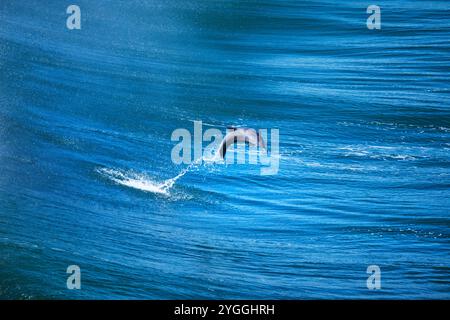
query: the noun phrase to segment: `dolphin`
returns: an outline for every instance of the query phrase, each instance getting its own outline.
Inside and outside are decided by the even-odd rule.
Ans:
[[[228,146],[237,142],[244,142],[249,144],[253,146],[258,146],[262,148],[266,149],[266,145],[262,137],[259,132],[252,128],[239,127],[227,127],[228,132],[225,136],[220,144],[216,154],[217,155],[224,159]]]

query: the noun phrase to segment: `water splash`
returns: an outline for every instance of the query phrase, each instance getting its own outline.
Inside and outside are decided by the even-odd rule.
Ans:
[[[105,177],[118,184],[140,190],[164,195],[169,196],[168,189],[163,185],[165,184],[158,183],[152,180],[147,176],[143,174],[138,174],[132,171],[124,171],[116,169],[104,168],[99,168],[95,170]]]
[[[196,169],[202,164],[203,158],[199,158],[193,162],[187,167],[181,171],[178,175],[173,178],[166,180],[162,185],[163,190],[169,191],[168,190],[174,185],[178,179],[182,177],[187,173],[195,169]]]
[[[142,191],[154,193],[167,196],[170,196],[170,190],[174,185],[178,179],[179,179],[189,172],[198,169],[202,163],[203,159],[199,158],[184,169],[176,176],[172,178],[168,179],[161,183],[156,182],[146,175],[141,173],[141,174],[131,171],[125,171],[117,169],[105,168],[97,168],[96,171],[107,178],[118,184],[140,190]]]

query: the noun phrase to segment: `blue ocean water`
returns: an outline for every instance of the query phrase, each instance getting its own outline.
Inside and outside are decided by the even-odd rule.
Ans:
[[[82,16],[81,31],[66,28],[66,5],[60,1],[1,1],[0,7],[0,298],[131,299],[251,298],[258,299],[389,299],[450,298],[450,94],[450,3],[446,1],[274,1],[198,1],[95,1],[77,0]],[[171,162],[172,132],[179,127],[193,131],[193,120],[221,129],[229,125],[280,129],[279,171],[276,175],[262,176],[257,165],[201,165],[186,171],[187,165]],[[368,30],[366,8],[373,3],[381,7],[382,30]],[[366,285],[368,265],[381,267],[381,290],[369,290]],[[68,265],[81,267],[81,290],[67,290]],[[169,182],[174,184],[161,192],[160,185]]]

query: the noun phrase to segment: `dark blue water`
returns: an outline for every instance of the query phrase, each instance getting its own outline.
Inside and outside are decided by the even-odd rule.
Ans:
[[[81,7],[82,30],[66,29],[66,4],[59,1],[2,1],[0,5],[0,298],[208,298],[330,298],[450,298],[450,3],[446,1],[245,1],[75,1]],[[220,129],[228,125],[280,129],[280,167],[277,175],[262,176],[257,165],[199,165],[178,178],[164,194],[157,187],[182,173],[187,164],[176,165],[171,161],[172,131],[180,127],[192,131],[194,119]],[[368,30],[366,9],[372,3],[382,7],[382,30]],[[66,269],[70,265],[80,265],[82,290],[66,289]],[[366,267],[377,264],[381,270],[381,290],[368,290]]]

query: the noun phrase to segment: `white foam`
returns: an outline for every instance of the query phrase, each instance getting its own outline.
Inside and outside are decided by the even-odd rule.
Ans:
[[[143,191],[150,192],[167,196],[171,196],[169,191],[179,178],[183,177],[187,173],[197,168],[201,165],[203,159],[199,158],[184,169],[176,176],[172,178],[168,179],[161,183],[156,182],[146,175],[144,174],[139,174],[132,171],[126,171],[114,169],[106,168],[97,168],[96,171],[111,180],[118,184],[136,189]]]
[[[148,192],[160,194],[168,196],[169,194],[169,189],[173,184],[173,183],[169,186],[166,182],[162,183],[158,183],[152,180],[145,175],[141,174],[137,174],[133,172],[129,171],[123,171],[114,169],[104,168],[98,168],[96,171],[111,180],[118,184],[122,185],[136,189]]]

